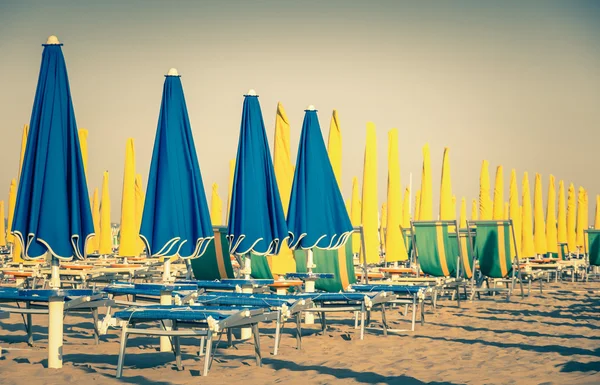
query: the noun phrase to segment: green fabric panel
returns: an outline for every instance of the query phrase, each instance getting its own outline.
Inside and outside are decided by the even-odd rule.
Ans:
[[[567,244],[559,244],[559,248],[560,256],[562,260],[567,260],[568,253],[568,249]]]
[[[201,257],[190,260],[195,279],[202,280],[218,280],[224,277],[220,276],[217,259],[216,244],[214,240],[212,240],[207,247],[206,251]],[[220,231],[214,236],[219,236],[221,241],[221,246],[223,258],[223,263],[227,276],[226,278],[234,278],[234,273],[229,254],[229,245],[225,231]]]
[[[590,265],[595,266],[600,266],[600,230],[587,230],[588,244],[588,249],[589,261]]]
[[[410,261],[411,257],[411,256],[413,248],[412,242],[412,238],[410,230],[404,230],[402,231],[409,258]]]
[[[334,273],[334,279],[320,279],[315,282],[315,289],[330,292],[338,292],[344,290],[341,278],[340,271],[339,257],[338,250],[324,250],[313,248],[313,261],[316,266],[312,271],[316,273]],[[351,242],[346,242],[345,246],[346,256],[346,268],[348,276],[348,280],[349,284],[354,284],[356,280],[353,262],[352,247]],[[307,272],[306,266],[307,250],[295,250],[294,255],[296,262],[297,272],[303,273]]]
[[[484,276],[492,278],[503,278],[509,275],[512,271],[512,259],[510,255],[510,228],[509,224],[504,224],[477,222],[476,237],[474,250],[479,262],[480,270]],[[500,255],[498,233],[498,229],[501,225],[504,229],[504,239],[500,241],[504,242],[505,251],[504,255]],[[500,258],[504,258],[507,269],[507,274],[503,276],[501,268]]]
[[[258,279],[273,279],[272,273],[268,264],[267,257],[265,256],[254,255],[254,253],[251,257],[251,277]]]
[[[446,259],[446,265],[448,269],[449,276],[456,275],[456,266],[457,260],[456,255],[458,251],[456,245],[452,246],[448,233],[448,225],[444,224],[414,222],[413,225],[415,234],[414,234],[417,256],[421,271],[429,275],[437,277],[444,277],[445,275],[442,266],[439,252],[440,248],[437,237],[437,228],[442,227],[444,247]]]
[[[463,239],[466,244],[466,251],[467,255],[463,255],[462,261],[463,265],[462,272],[463,270],[463,277],[470,279],[472,276],[473,268],[474,270],[473,263],[474,259],[473,258],[473,248],[471,242],[475,242],[475,232],[471,230],[471,240],[469,237],[467,229],[460,229],[460,239]],[[467,272],[464,266],[465,263],[468,263],[469,271],[470,269],[471,274],[467,274]],[[462,250],[465,252],[465,249]]]

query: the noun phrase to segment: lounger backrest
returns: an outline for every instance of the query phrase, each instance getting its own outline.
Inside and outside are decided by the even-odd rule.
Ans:
[[[592,266],[600,266],[600,229],[589,229],[584,231],[587,235],[587,252],[589,260],[589,264]]]
[[[217,227],[213,227],[214,235],[214,240],[209,243],[205,252],[201,257],[191,260],[191,264],[194,276],[197,280],[215,280],[229,278],[234,278],[234,273],[229,253],[229,246],[227,238],[227,228],[222,226]]]
[[[559,258],[562,260],[567,260],[567,257],[569,254],[568,244],[566,243],[560,243],[558,244],[559,250]]]
[[[506,221],[476,221],[468,222],[468,227],[471,228],[473,224],[476,228],[476,234],[475,239],[470,239],[473,246],[473,256],[479,261],[479,269],[484,276],[492,278],[504,278],[509,276],[512,272],[511,240],[514,237],[512,225],[512,221],[508,220]]]
[[[462,276],[468,279],[472,278],[473,274],[473,253],[471,245],[469,241],[469,236],[468,231],[465,227],[465,229],[459,229],[459,242],[460,246],[461,268]],[[471,235],[474,239],[475,236],[474,231],[475,230],[471,229]]]
[[[410,260],[412,257],[413,246],[412,243],[412,230],[410,227],[405,229],[403,228],[401,229],[409,258]]]
[[[457,225],[456,221],[412,221],[413,237],[413,245],[420,268],[420,270],[426,274],[436,277],[446,277],[455,276],[457,272],[460,250],[457,237],[450,237],[450,229],[455,230]]]
[[[271,269],[270,262],[269,258],[277,258],[277,256],[269,256],[255,255],[253,254],[251,258],[251,277],[258,279],[274,279]]]

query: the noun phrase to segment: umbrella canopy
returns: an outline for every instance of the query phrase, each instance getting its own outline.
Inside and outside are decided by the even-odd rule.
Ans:
[[[521,253],[522,229],[522,219],[520,206],[519,202],[517,178],[515,169],[511,169],[511,175],[509,185],[509,217],[513,222],[513,228],[515,236],[515,240],[511,242],[511,255],[515,255],[515,250],[520,257]]]
[[[141,222],[143,213],[144,203],[145,197],[142,184],[142,174],[136,174],[135,177],[135,229],[138,234],[141,227]],[[144,253],[145,245],[142,239],[138,236],[136,240],[137,255]]]
[[[212,187],[212,191],[210,205],[210,212],[211,222],[213,226],[222,226],[222,200],[218,193],[218,183],[213,183]]]
[[[424,221],[427,220],[433,220],[433,203],[432,186],[431,165],[429,144],[425,144],[423,148],[423,163],[421,185],[418,216],[418,220]],[[451,199],[451,194],[448,198]],[[449,206],[451,203],[449,200]]]
[[[67,259],[74,257],[83,258],[85,253],[85,243],[94,232],[88,192],[66,67],[60,43],[53,35],[44,46],[41,66],[31,119],[29,132],[16,201],[13,227],[13,231],[21,243],[25,245],[25,256],[32,258],[42,258],[48,252],[56,257]]]
[[[214,236],[209,211],[197,156],[182,85],[180,77],[175,69],[170,69],[165,78],[160,112],[148,180],[140,233],[146,245],[148,254],[163,257],[179,256],[183,258],[196,258],[203,254],[209,242]]]
[[[523,178],[522,187],[522,225],[521,229],[522,233],[522,240],[521,245],[523,257],[527,258],[535,256],[536,254],[533,232],[532,208],[531,203],[531,198],[528,174],[526,171]]]
[[[557,239],[558,243],[563,244],[567,243],[567,216],[566,209],[565,196],[564,181],[560,179],[559,183],[558,204],[557,235]]]
[[[479,204],[479,216],[480,220],[491,220],[493,217],[493,203],[490,197],[490,186],[489,167],[489,163],[486,159],[482,163],[480,174],[480,181]]]
[[[450,174],[449,155],[449,149],[447,146],[444,150],[443,156],[441,178],[440,198],[439,213],[439,220],[451,220],[456,218],[456,212],[455,208],[452,203],[452,191]]]
[[[472,202],[471,219],[474,221],[478,219],[478,212],[479,204],[477,199],[473,199]]]
[[[330,162],[334,172],[338,184],[341,189],[341,180],[342,158],[342,139],[339,118],[337,110],[333,110],[331,119],[327,146],[327,150]]]
[[[254,91],[250,90],[244,99],[240,132],[228,225],[228,236],[231,254],[243,255],[251,252],[258,255],[265,255],[278,254],[283,241],[287,238],[288,232],[267,140],[264,123],[258,97]]]
[[[5,209],[4,200],[0,201],[0,246],[5,247],[7,244],[6,237],[5,216]]]
[[[421,203],[420,205],[421,199],[421,190],[419,190],[416,192],[415,199],[415,208],[414,221],[416,221],[420,220],[420,211]]]
[[[333,169],[329,160],[318,119],[317,112],[313,106],[309,106],[305,113],[300,140],[287,220],[289,236],[289,248],[294,249],[336,249],[344,245],[353,229]]]
[[[503,170],[503,166],[499,165],[497,168],[496,172],[494,190],[493,201],[492,220],[504,220],[504,195],[503,197],[504,189]]]
[[[599,230],[600,228],[600,195],[597,195],[596,198],[595,218],[594,223],[594,229]]]
[[[112,254],[112,237],[111,214],[111,206],[109,190],[109,174],[107,170],[103,174],[102,191],[100,205],[100,213],[98,250],[99,254],[104,255]]]
[[[226,218],[228,221],[229,215],[229,211],[231,204],[231,196],[233,188],[233,184],[235,173],[235,159],[231,159],[229,162],[229,169],[228,192],[226,212]]]
[[[403,235],[401,231],[402,219],[402,198],[400,174],[400,168],[398,144],[398,129],[393,129],[388,132],[388,169],[387,192],[387,214],[384,222],[382,213],[382,227],[386,227],[385,238],[385,253],[386,262],[406,261],[408,257]]]
[[[586,229],[585,222],[585,192],[584,188],[580,186],[578,190],[577,201],[577,210],[576,233],[576,246],[582,249],[584,245],[584,229]]]
[[[92,237],[88,243],[88,253],[92,253],[99,250],[100,230],[100,209],[99,192],[97,187],[94,190],[92,201],[92,215],[95,233],[96,234]]]
[[[568,188],[567,203],[567,240],[568,248],[570,252],[576,252],[577,246],[576,224],[577,220],[576,206],[577,202],[576,201],[575,188],[572,182]]]
[[[361,215],[361,220],[363,228],[364,242],[366,258],[367,263],[374,264],[379,263],[378,216],[379,204],[378,206],[377,177],[377,154],[376,131],[375,125],[371,122],[367,122],[366,143],[364,158],[364,162],[362,186]]]
[[[124,170],[122,194],[121,213],[119,244],[119,256],[130,257],[139,255],[139,249],[137,242],[139,231],[139,227],[135,227],[137,223],[136,216],[135,175],[135,161],[134,138],[128,138],[126,146],[125,165]]]
[[[353,177],[352,182],[351,205],[351,213],[350,211],[351,222],[354,227],[357,227],[361,225],[361,203],[359,195],[359,183],[357,177]],[[359,254],[361,247],[361,239],[360,234],[354,234],[352,237],[352,250],[354,254]]]
[[[461,202],[459,218],[459,228],[463,229],[467,227],[467,206],[465,197],[462,197]]]
[[[546,221],[546,230],[547,252],[552,254],[557,256],[558,250],[557,220],[556,217],[556,202],[555,179],[554,175],[550,175],[549,180],[549,184],[547,200]]]
[[[537,172],[535,176],[534,193],[534,241],[536,254],[541,255],[546,254],[547,250],[546,227],[544,217],[544,213],[542,185],[541,175]]]
[[[14,213],[16,201],[17,182],[16,179],[12,179],[10,184],[9,191],[8,206],[7,229],[7,242],[13,244],[12,254],[13,262],[19,262],[23,261],[21,257],[22,252],[22,248],[20,242],[15,242],[15,238],[12,231],[14,218]]]

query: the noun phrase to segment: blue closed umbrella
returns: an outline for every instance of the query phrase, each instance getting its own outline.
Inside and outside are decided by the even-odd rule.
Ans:
[[[31,118],[29,132],[17,196],[13,224],[13,231],[17,238],[24,246],[24,256],[34,259],[44,257],[46,252],[50,252],[55,258],[68,259],[74,257],[83,258],[85,254],[85,243],[94,232],[89,197],[65,62],[60,44],[55,36],[51,36],[44,46],[41,65]]]
[[[203,254],[210,240],[214,237],[203,184],[180,77],[175,69],[171,69],[165,79],[160,113],[152,157],[144,206],[140,235],[146,244],[150,255],[170,257],[178,255],[184,258],[196,258]]]
[[[287,220],[290,238],[289,245],[291,249],[311,249],[315,247],[321,249],[335,249],[344,245],[353,229],[327,153],[320,127],[316,110],[311,106],[306,110],[301,134]]]
[[[232,192],[228,225],[228,236],[231,254],[240,255],[251,253],[259,255],[265,255],[278,254],[281,244],[287,237],[287,228],[269,149],[260,106],[257,95],[251,90],[245,97],[243,107],[240,133]]]

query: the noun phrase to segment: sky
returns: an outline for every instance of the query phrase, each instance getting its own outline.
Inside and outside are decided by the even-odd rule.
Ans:
[[[435,210],[437,206],[443,149],[449,147],[453,194],[470,200],[478,196],[481,161],[489,160],[492,182],[497,165],[503,165],[506,189],[511,168],[516,168],[520,181],[525,170],[529,173],[532,190],[535,172],[541,174],[546,191],[549,174],[589,189],[591,210],[600,188],[598,146],[600,139],[600,1],[474,1],[428,2],[327,0],[287,1],[63,1],[0,0],[0,125],[3,147],[0,174],[0,199],[8,200],[9,181],[17,176],[22,126],[29,122],[44,43],[49,35],[56,34],[63,45],[78,127],[89,129],[88,181],[90,192],[101,187],[103,170],[109,170],[113,220],[118,223],[126,142],[129,137],[135,138],[136,168],[146,183],[159,112],[164,76],[172,66],[181,74],[207,199],[213,182],[218,183],[221,197],[227,199],[228,161],[236,156],[243,96],[251,88],[258,92],[269,140],[272,147],[276,106],[281,101],[290,119],[293,163],[295,159],[305,106],[312,104],[318,109],[323,136],[327,138],[332,109],[339,111],[343,141],[342,194],[349,199],[353,175],[361,180],[367,122],[373,121],[377,128],[380,204],[385,201],[387,177],[387,132],[394,127],[399,129],[401,184],[408,185],[412,173],[413,194],[419,187],[424,143],[431,145]]]

